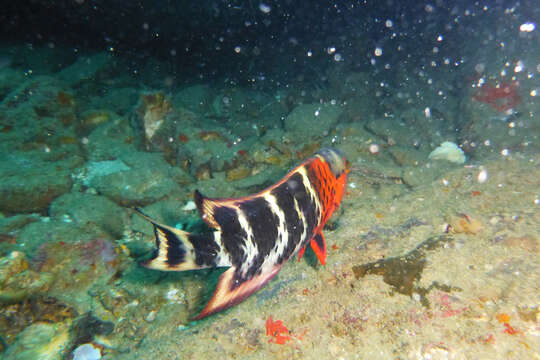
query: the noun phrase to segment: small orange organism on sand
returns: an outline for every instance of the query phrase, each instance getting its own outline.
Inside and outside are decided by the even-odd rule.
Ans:
[[[281,320],[273,321],[272,316],[270,316],[266,322],[266,334],[270,337],[269,342],[274,342],[278,344],[282,345],[293,338],[289,334],[289,330],[285,326]]]

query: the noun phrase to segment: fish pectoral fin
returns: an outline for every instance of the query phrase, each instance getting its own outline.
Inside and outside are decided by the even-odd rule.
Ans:
[[[304,254],[306,249],[306,246],[304,246],[299,250],[298,255],[298,261],[300,261]]]
[[[312,238],[311,242],[311,246],[317,257],[322,265],[325,265],[326,261],[327,252],[326,249],[325,239],[321,231]]]
[[[270,280],[279,272],[281,265],[275,265],[269,270],[261,273],[245,280],[241,280],[236,267],[231,267],[220,276],[219,281],[212,297],[201,312],[192,320],[198,320],[215,313],[233,306],[241,302],[264,286]]]

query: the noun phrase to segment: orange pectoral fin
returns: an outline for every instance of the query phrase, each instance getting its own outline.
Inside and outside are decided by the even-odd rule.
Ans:
[[[298,261],[300,261],[303,256],[306,249],[306,246],[304,246],[299,250],[298,255]]]
[[[327,253],[326,248],[325,239],[321,231],[319,233],[315,235],[311,241],[311,246],[317,257],[322,265],[325,265],[326,261],[326,257]]]
[[[198,320],[215,313],[224,310],[241,302],[249,296],[261,288],[279,272],[281,265],[275,265],[270,270],[259,274],[242,282],[238,283],[236,279],[237,274],[237,269],[233,266],[222,274],[212,297],[201,312],[192,320]]]

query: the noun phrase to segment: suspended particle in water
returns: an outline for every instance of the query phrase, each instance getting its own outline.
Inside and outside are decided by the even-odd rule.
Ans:
[[[481,169],[479,173],[478,172],[477,181],[480,183],[485,183],[487,181],[488,177],[488,173],[485,169]]]
[[[341,61],[343,61],[343,58],[341,54],[337,53],[334,56],[334,60],[338,62]]]
[[[514,68],[514,72],[517,73],[518,73],[524,70],[524,64],[522,60],[518,60]]]
[[[520,31],[523,32],[531,32],[535,30],[535,23],[529,22],[527,22],[520,25]]]
[[[380,47],[376,47],[374,53],[375,56],[381,56],[383,52],[382,48]]]
[[[260,3],[259,6],[259,10],[264,13],[267,14],[271,12],[271,7],[268,5],[264,3]]]
[[[379,145],[375,144],[371,144],[369,147],[369,151],[370,153],[375,155],[379,153]]]
[[[234,50],[236,53],[240,53],[241,51],[241,47],[240,46],[236,46],[234,49]]]
[[[476,72],[480,74],[484,72],[485,70],[485,64],[483,63],[479,63],[475,65],[475,68],[474,66]]]
[[[385,23],[385,25],[388,29],[389,28],[393,27],[393,21],[389,19],[387,19]]]
[[[504,149],[501,151],[501,155],[506,156],[510,155],[510,150],[508,149]]]

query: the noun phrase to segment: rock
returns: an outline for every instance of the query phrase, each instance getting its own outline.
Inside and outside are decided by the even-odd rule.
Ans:
[[[101,359],[101,354],[100,349],[95,347],[94,345],[90,343],[86,343],[79,346],[73,351],[73,360],[97,360]]]
[[[7,256],[0,258],[0,304],[12,304],[20,302],[34,295],[43,293],[47,291],[53,280],[53,275],[49,273],[40,273],[33,271],[28,268],[28,263],[23,252],[14,251]]]
[[[51,204],[49,211],[50,216],[59,220],[64,220],[68,219],[78,226],[94,225],[99,227],[109,234],[114,238],[118,239],[122,237],[127,216],[125,210],[112,201],[103,196],[75,192],[62,195]]]
[[[182,192],[178,184],[191,182],[192,178],[181,169],[172,167],[157,153],[134,152],[123,154],[121,159],[129,168],[129,170],[113,172],[103,176],[96,176],[89,181],[89,185],[95,188],[99,193],[104,195],[122,206],[140,206],[152,203],[168,196],[180,194]]]
[[[80,165],[82,158],[75,156],[57,160],[54,155],[41,152],[33,152],[27,153],[17,152],[3,156],[0,160],[0,166],[2,170],[0,177],[0,211],[11,213],[38,212],[45,211],[53,199],[70,190],[72,185],[71,173],[73,168]]]
[[[185,88],[179,91],[173,96],[172,101],[175,108],[180,108],[182,107],[194,112],[201,114],[207,112],[209,108],[212,98],[213,91],[208,85],[204,85],[196,85]]]
[[[19,84],[24,81],[24,74],[22,70],[15,70],[7,66],[5,67],[0,67],[0,99],[3,99],[9,92],[13,90],[13,88]]]
[[[4,360],[60,360],[64,359],[64,351],[69,344],[69,323],[66,322],[52,324],[44,323],[36,323],[25,328],[22,332],[18,334],[15,342],[7,350],[3,356]]]
[[[80,114],[79,118],[78,129],[78,134],[88,134],[92,130],[99,126],[112,120],[117,115],[112,112],[108,110],[100,110],[92,109],[84,112]]]
[[[46,76],[29,77],[7,94],[0,104],[0,112],[2,116],[2,123],[3,127],[0,133],[0,150],[10,152],[14,150],[33,150],[58,151],[67,147],[67,153],[72,154],[78,152],[77,140],[73,129],[76,118],[76,101],[72,94],[66,90],[66,85],[55,78]]]
[[[42,261],[36,251],[46,243],[54,243],[67,244],[77,242],[86,242],[97,238],[104,239],[113,240],[112,236],[95,223],[90,223],[76,224],[68,217],[61,220],[44,218],[48,221],[33,222],[25,226],[18,235],[16,244],[12,245],[12,249],[23,249],[28,255],[32,257],[34,262],[40,262]]]
[[[0,217],[0,234],[6,234],[23,227],[30,223],[41,220],[40,219],[39,215],[35,214],[26,214],[22,215],[17,215],[9,217]]]
[[[84,81],[97,81],[107,77],[109,73],[111,73],[115,65],[115,60],[112,54],[103,52],[90,56],[81,56],[72,64],[66,67],[57,73],[56,77],[67,83],[70,87],[74,87]]]
[[[116,116],[112,113],[108,114],[112,117],[108,121],[96,127],[88,136],[84,146],[86,152],[89,159],[93,161],[111,160],[119,157],[126,153],[136,151],[134,144],[134,132],[126,118]]]
[[[107,89],[106,93],[97,95],[90,98],[87,103],[84,104],[84,110],[89,111],[97,109],[104,109],[122,115],[126,115],[136,104],[139,98],[139,93],[135,85],[132,87],[120,87]]]
[[[123,161],[119,159],[114,160],[100,161],[92,161],[86,164],[86,171],[83,178],[83,184],[90,187],[94,179],[112,174],[119,172],[132,170]]]
[[[188,162],[190,164],[189,169],[191,174],[196,176],[198,180],[202,178],[206,179],[213,176],[212,173],[226,170],[234,160],[236,151],[232,149],[233,138],[230,133],[225,128],[214,126],[207,126],[205,131],[204,129],[187,127],[185,132],[190,131],[191,135],[189,141],[179,147],[177,152],[180,163]]]
[[[291,113],[285,118],[285,129],[289,132],[291,137],[297,139],[310,139],[323,137],[328,135],[330,131],[336,124],[342,112],[342,108],[338,105],[320,104],[307,104],[303,105],[299,105],[293,109]]]
[[[444,142],[438,147],[429,154],[428,158],[432,160],[443,160],[451,162],[458,164],[462,164],[465,163],[466,159],[464,152],[454,143],[446,141]]]

